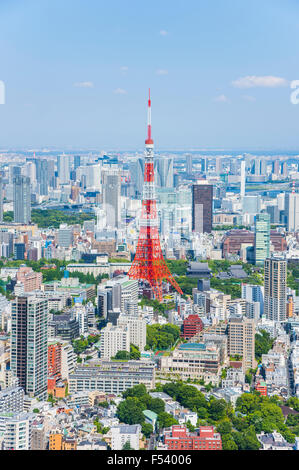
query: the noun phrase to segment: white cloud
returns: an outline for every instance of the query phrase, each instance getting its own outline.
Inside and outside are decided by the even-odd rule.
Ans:
[[[164,69],[158,69],[156,72],[157,75],[166,75],[168,74],[168,70]]]
[[[127,72],[129,68],[127,67],[129,66],[123,66],[119,68],[121,69],[120,70],[125,73],[126,72]]]
[[[288,86],[288,81],[284,78],[272,76],[246,76],[238,79],[232,82],[232,86],[239,88],[243,88],[264,87],[271,88],[284,86]]]
[[[256,98],[254,96],[248,95],[243,95],[242,98],[246,101],[252,102],[256,101]]]
[[[127,94],[127,91],[121,88],[118,88],[114,90],[114,94],[123,94],[121,95]]]
[[[169,33],[165,30],[160,30],[160,33],[158,33],[162,36],[165,36]]]
[[[230,102],[227,96],[223,94],[222,94],[218,96],[213,99],[213,101],[217,102],[226,103]]]
[[[84,81],[86,82],[78,82],[74,83],[74,87],[87,88],[93,88],[94,86],[93,82],[89,81]]]

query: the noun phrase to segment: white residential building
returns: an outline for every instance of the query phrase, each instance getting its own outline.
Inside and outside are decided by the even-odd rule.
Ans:
[[[130,334],[128,326],[113,326],[112,323],[108,323],[106,327],[101,330],[100,335],[100,346],[101,358],[109,359],[115,356],[118,351],[130,351]]]
[[[111,450],[122,450],[124,445],[129,442],[131,448],[135,450],[139,450],[139,443],[141,435],[141,427],[140,423],[135,425],[122,425],[110,428],[111,436]]]
[[[146,321],[141,318],[134,316],[124,315],[120,315],[117,322],[118,326],[128,326],[129,332],[129,338],[130,344],[133,344],[138,347],[140,351],[143,351],[146,344]]]

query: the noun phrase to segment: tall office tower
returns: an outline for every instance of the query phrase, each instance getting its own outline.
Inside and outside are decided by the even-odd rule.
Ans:
[[[154,151],[153,153],[154,143],[151,134],[151,101],[149,95],[148,104],[148,124],[147,128],[148,132],[146,142],[144,180],[142,202],[142,209],[140,223],[140,230],[135,257],[128,274],[131,279],[142,280],[149,284],[153,292],[156,299],[162,302],[163,298],[162,284],[163,280],[167,280],[182,295],[182,291],[173,277],[165,261],[162,253],[159,235],[156,199],[155,192],[154,161]]]
[[[142,158],[138,158],[137,161],[133,162],[132,161],[129,165],[131,178],[131,181],[135,186],[136,191],[137,195],[142,195],[143,182],[144,168],[144,159]]]
[[[272,172],[277,176],[279,175],[280,171],[280,164],[279,160],[274,160],[276,161],[272,162]]]
[[[299,193],[291,192],[293,193],[285,193],[285,209],[286,223],[287,231],[290,232],[295,232],[299,230]]]
[[[121,221],[121,198],[120,200],[121,192],[121,180],[119,172],[103,172],[103,203],[106,214],[107,222],[107,226],[111,227],[116,228],[120,227]]]
[[[48,316],[48,300],[43,298],[38,298],[33,295],[28,294],[24,294],[15,298],[12,302],[11,335],[11,368],[13,375],[19,379],[19,384],[30,397],[36,397],[43,400],[47,398],[47,338]]]
[[[283,162],[281,165],[281,173],[283,178],[287,178],[288,174],[288,167],[287,162]]]
[[[16,177],[21,176],[21,167],[19,166],[11,166],[10,169],[10,182],[13,182],[13,179]]]
[[[78,168],[81,164],[81,156],[79,155],[75,155],[74,158],[74,167],[75,171],[77,167]]]
[[[215,171],[218,175],[221,174],[222,170],[222,161],[221,157],[216,157],[215,162]]]
[[[273,258],[266,258],[264,266],[264,315],[268,319],[280,322],[286,321],[286,306],[287,302],[286,291],[287,263],[287,261],[283,259]]]
[[[266,175],[267,173],[267,162],[265,158],[262,158],[260,162],[260,174],[262,175]]]
[[[157,187],[166,187],[173,188],[173,158],[169,158],[161,157],[163,158],[156,159],[155,170],[156,183]]]
[[[186,157],[186,172],[188,175],[192,174],[193,164],[193,158],[192,154],[187,154]]]
[[[240,181],[240,196],[243,198],[245,196],[246,178],[246,163],[244,159],[242,162],[241,160],[241,164]]]
[[[270,215],[267,213],[261,213],[256,215],[255,220],[255,265],[263,265],[266,258],[269,258],[270,254]]]
[[[4,221],[3,220],[3,179],[1,175],[0,177],[0,222]]]
[[[48,166],[48,178],[49,186],[53,188],[56,188],[56,184],[55,169],[55,163],[53,159],[49,160],[47,160]]]
[[[60,184],[68,184],[70,181],[70,158],[68,155],[62,154],[64,155],[58,155],[57,158],[57,168],[59,180]]]
[[[39,191],[40,195],[48,195],[49,176],[48,169],[48,162],[46,159],[42,159],[40,162],[40,167],[39,186]]]
[[[13,178],[13,202],[14,218],[14,222],[28,224],[31,219],[31,197],[30,178],[23,176],[18,176]]]
[[[251,169],[252,174],[256,175],[260,175],[261,173],[261,160],[259,158],[255,158],[253,161],[252,166],[252,171]]]
[[[199,233],[211,233],[212,229],[212,224],[213,216],[212,212],[213,200],[213,186],[204,184],[197,184],[192,186],[192,231]]]
[[[229,319],[228,328],[228,350],[229,356],[233,356],[237,355],[242,357],[242,362],[243,370],[246,371],[249,369],[253,369],[256,367],[255,352],[255,325],[254,320],[243,317],[233,317]]]
[[[208,159],[206,158],[202,158],[201,161],[201,172],[204,173],[207,171],[208,165]]]
[[[24,176],[28,176],[30,179],[31,184],[32,184],[36,183],[37,179],[36,178],[36,166],[34,162],[32,161],[27,161],[24,167]]]

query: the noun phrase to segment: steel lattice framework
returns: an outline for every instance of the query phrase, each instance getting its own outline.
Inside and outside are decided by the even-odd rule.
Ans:
[[[130,278],[134,279],[143,280],[149,283],[156,299],[162,302],[163,298],[162,287],[162,281],[167,280],[181,295],[183,293],[171,273],[163,257],[160,243],[155,192],[154,175],[154,162],[153,141],[151,135],[151,100],[149,91],[148,108],[148,135],[146,141],[144,177],[142,206],[139,237],[135,257],[128,274]]]

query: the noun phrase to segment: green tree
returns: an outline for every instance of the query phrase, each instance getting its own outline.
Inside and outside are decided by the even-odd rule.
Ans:
[[[149,438],[150,436],[153,432],[153,426],[149,423],[143,423],[142,426],[142,432],[146,438]]]
[[[178,424],[177,420],[170,414],[164,411],[165,412],[161,412],[158,416],[159,427],[162,428],[166,428],[176,424]]]
[[[122,450],[133,450],[131,446],[129,441],[128,441],[123,445]]]
[[[140,424],[144,423],[145,419],[143,412],[142,412],[144,408],[136,397],[128,397],[127,399],[121,402],[118,406],[117,411],[117,415],[121,422],[128,424]]]

